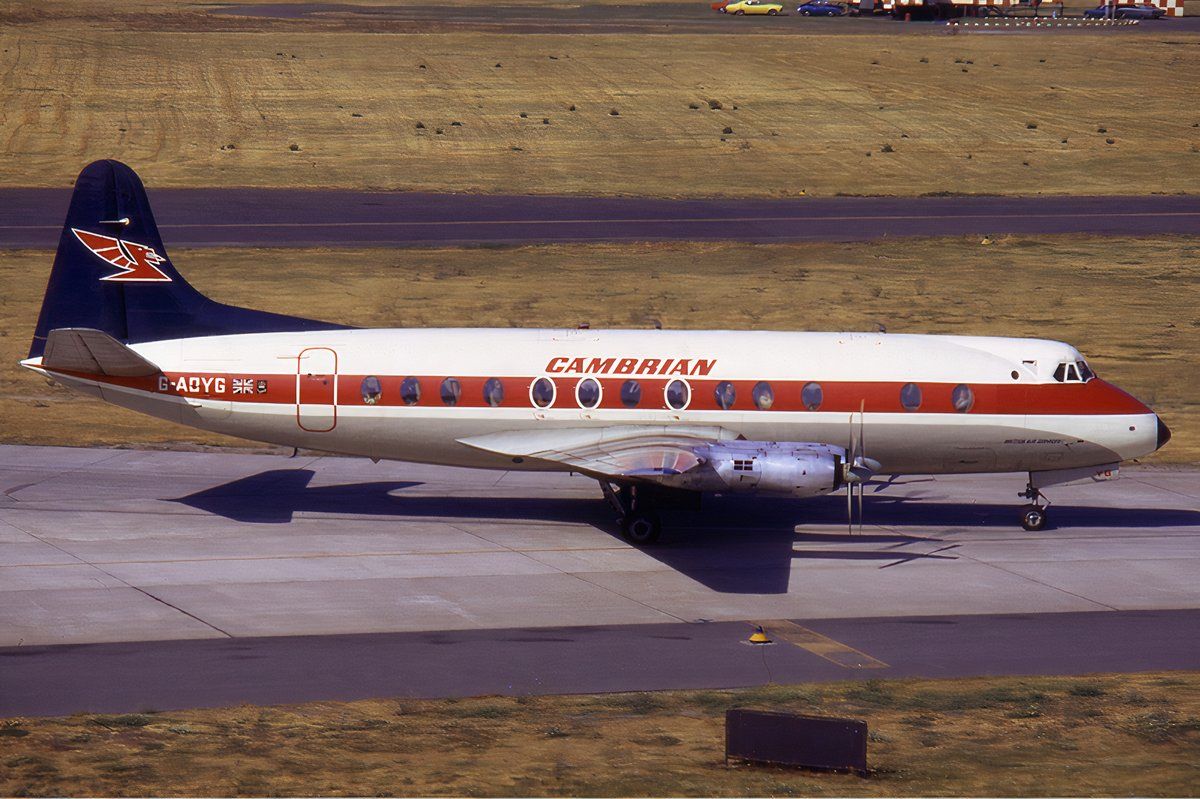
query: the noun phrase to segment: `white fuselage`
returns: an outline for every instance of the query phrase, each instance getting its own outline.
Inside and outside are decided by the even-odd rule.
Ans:
[[[1155,451],[1157,417],[1141,403],[1101,379],[1058,381],[1055,369],[1084,360],[1069,344],[1031,339],[849,333],[621,330],[451,329],[385,329],[249,334],[140,343],[129,346],[165,372],[157,378],[110,378],[47,371],[55,378],[122,406],[180,423],[258,441],[378,458],[486,468],[556,469],[562,465],[535,459],[520,462],[459,443],[464,438],[508,431],[624,425],[698,425],[718,427],[752,441],[809,442],[846,446],[852,425],[862,425],[866,452],[888,473],[934,473],[1056,470],[1107,464]],[[553,402],[538,404],[531,386],[541,377],[553,381]],[[40,358],[25,363],[40,370]]]

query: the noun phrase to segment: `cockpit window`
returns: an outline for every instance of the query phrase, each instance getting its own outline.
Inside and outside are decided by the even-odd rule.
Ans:
[[[1057,367],[1053,375],[1054,379],[1058,382],[1083,382],[1095,376],[1082,360],[1075,362],[1070,362],[1060,363]]]

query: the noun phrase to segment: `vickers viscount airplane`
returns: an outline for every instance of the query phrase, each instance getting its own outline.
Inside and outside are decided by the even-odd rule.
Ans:
[[[654,506],[688,492],[742,493],[811,497],[845,488],[849,515],[855,486],[861,487],[875,475],[1028,472],[1022,526],[1039,530],[1047,520],[1041,489],[1049,485],[1112,477],[1123,460],[1152,453],[1169,439],[1169,430],[1146,405],[1095,375],[1075,347],[1053,341],[1011,338],[847,333],[553,329],[362,329],[223,305],[203,296],[185,282],[166,255],[141,182],[130,168],[113,160],[86,166],[77,181],[29,356],[22,365],[111,403],[171,421],[264,442],[370,457],[479,468],[574,471],[595,478],[621,515],[625,537],[638,544],[654,542],[662,528]]]

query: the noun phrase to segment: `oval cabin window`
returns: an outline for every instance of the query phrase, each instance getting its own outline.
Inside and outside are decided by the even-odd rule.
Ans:
[[[642,395],[642,390],[639,382],[635,380],[626,380],[622,385],[620,391],[620,398],[623,405],[627,408],[636,408],[640,403]]]
[[[405,377],[401,383],[400,390],[400,395],[402,402],[406,405],[415,405],[419,402],[421,393],[419,380],[414,377]]]
[[[550,407],[554,402],[556,391],[553,381],[548,378],[542,377],[534,381],[530,388],[530,395],[531,401],[535,407],[544,408]]]
[[[818,411],[823,401],[823,391],[821,385],[816,382],[809,382],[802,388],[801,399],[803,404],[806,409],[810,411]]]
[[[772,387],[768,382],[763,381],[756,383],[752,390],[752,398],[755,406],[760,410],[769,410],[773,406],[774,400],[774,393]]]
[[[674,410],[682,410],[686,408],[690,401],[690,387],[685,381],[679,380],[672,380],[666,387],[664,394],[668,407]]]
[[[922,392],[919,386],[914,383],[907,383],[901,388],[900,395],[900,401],[904,410],[912,412],[918,410],[922,401]]]
[[[448,406],[456,406],[461,395],[461,383],[456,378],[448,377],[442,381],[440,388],[440,395],[442,403]]]
[[[733,407],[736,401],[736,390],[733,384],[728,381],[723,381],[718,383],[714,390],[714,398],[718,407],[727,410]]]
[[[483,388],[483,398],[486,404],[492,407],[496,407],[502,405],[504,394],[503,383],[498,379],[493,377],[485,381]]]
[[[377,403],[381,397],[383,392],[380,380],[375,376],[367,376],[362,380],[361,387],[361,393],[363,404],[372,405]]]
[[[598,381],[592,378],[586,378],[578,382],[576,389],[576,398],[579,406],[586,409],[592,409],[597,407],[600,403],[602,390]]]
[[[952,390],[952,403],[955,410],[960,413],[967,413],[972,409],[975,401],[973,392],[971,388],[964,384],[959,384]]]

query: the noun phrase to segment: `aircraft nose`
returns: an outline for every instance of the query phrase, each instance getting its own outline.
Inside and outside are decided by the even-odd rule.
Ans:
[[[1160,449],[1167,444],[1171,437],[1171,432],[1170,430],[1160,417],[1156,416],[1157,422],[1157,445],[1156,449]]]

